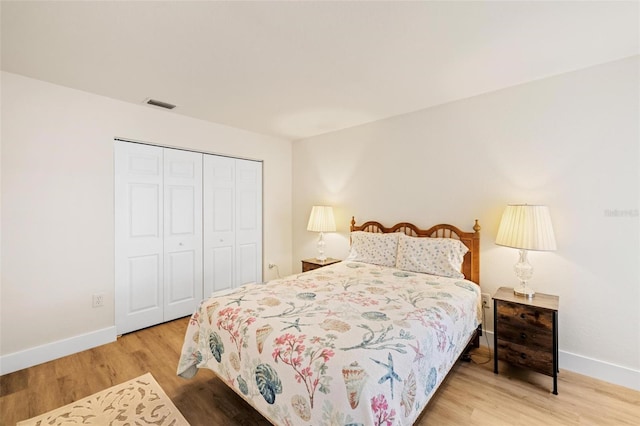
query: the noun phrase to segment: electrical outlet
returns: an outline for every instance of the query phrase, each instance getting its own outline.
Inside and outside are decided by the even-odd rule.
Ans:
[[[95,308],[104,306],[105,293],[100,293],[98,294],[93,294],[92,307]]]
[[[482,305],[483,309],[489,309],[491,305],[491,297],[489,293],[482,293],[481,295]]]

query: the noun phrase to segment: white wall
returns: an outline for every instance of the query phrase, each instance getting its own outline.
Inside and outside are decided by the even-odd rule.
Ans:
[[[141,105],[134,105],[4,72],[2,76],[2,161],[1,165],[2,199],[2,279],[0,300],[2,373],[45,360],[115,337],[113,297],[114,289],[114,213],[113,139],[117,137],[264,161],[264,260],[278,264],[282,274],[291,272],[291,142],[185,117],[178,114]],[[92,309],[92,294],[106,292],[106,307]],[[273,278],[273,271],[264,270],[264,279]]]
[[[294,143],[293,150],[293,205],[294,268],[300,268],[299,259],[314,256],[316,236],[305,229],[311,205],[323,202],[335,206],[338,233],[327,235],[327,256],[344,257],[348,252],[348,225],[352,214],[359,223],[374,219],[388,225],[405,220],[426,227],[445,221],[470,231],[476,217],[482,226],[481,257],[481,283],[484,292],[494,293],[499,286],[513,286],[516,281],[512,270],[518,251],[493,244],[501,214],[507,203],[549,204],[558,244],[557,252],[534,252],[529,255],[535,271],[532,284],[538,291],[560,295],[559,325],[560,329],[561,368],[567,368],[640,389],[640,252],[639,113],[639,58],[635,57],[538,81]],[[610,217],[604,211],[618,209],[632,212],[632,217]],[[491,314],[486,325],[492,330]]]

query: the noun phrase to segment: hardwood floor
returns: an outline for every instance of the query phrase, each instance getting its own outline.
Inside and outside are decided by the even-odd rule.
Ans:
[[[185,318],[123,336],[116,342],[0,377],[0,425],[14,425],[18,421],[35,416],[148,372],[152,374],[185,417],[193,425],[266,425],[270,424],[209,371],[203,369],[192,379],[186,380],[176,376],[176,368],[187,322]],[[574,373],[562,370],[559,377],[559,396],[551,395],[552,378],[501,364],[500,376],[493,373],[493,363],[477,364],[488,359],[488,351],[481,348],[474,353],[472,363],[458,363],[431,401],[416,425],[628,425],[640,424],[640,392],[596,380]]]

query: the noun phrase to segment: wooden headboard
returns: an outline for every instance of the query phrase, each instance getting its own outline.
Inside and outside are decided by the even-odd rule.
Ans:
[[[361,231],[379,233],[384,233],[401,232],[409,236],[418,237],[443,238],[451,238],[458,239],[469,248],[469,252],[464,256],[462,272],[467,279],[479,285],[480,271],[480,226],[476,218],[473,228],[474,232],[464,232],[452,225],[442,224],[436,225],[428,229],[423,230],[410,223],[404,222],[396,224],[388,228],[375,221],[370,221],[366,222],[361,225],[356,225],[355,218],[352,216],[350,231]]]

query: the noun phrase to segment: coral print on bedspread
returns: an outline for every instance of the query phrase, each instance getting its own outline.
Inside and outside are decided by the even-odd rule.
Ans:
[[[206,300],[193,315],[189,323],[178,369],[180,376],[191,378],[199,368],[210,368],[275,425],[409,425],[413,423],[464,348],[478,322],[479,286],[462,279],[440,277],[358,262],[342,262],[327,267],[263,284],[241,287],[231,294]]]

